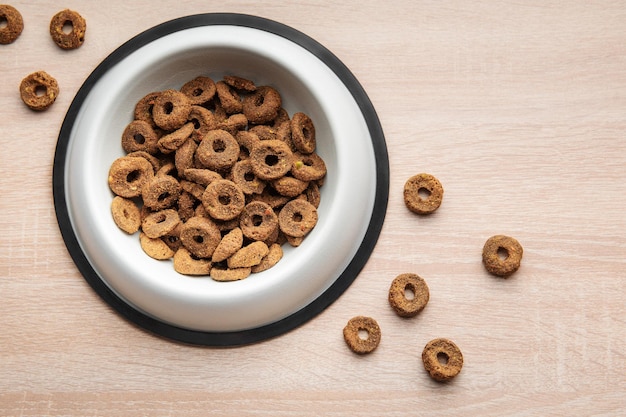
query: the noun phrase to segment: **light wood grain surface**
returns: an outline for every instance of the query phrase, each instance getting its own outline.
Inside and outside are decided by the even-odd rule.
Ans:
[[[0,45],[0,143],[4,153],[0,166],[0,416],[29,416],[434,416],[626,416],[626,4],[622,1],[356,1],[330,2],[82,1],[64,1],[13,1],[25,19],[25,31],[13,45]],[[58,131],[76,91],[99,62],[130,37],[166,20],[190,14],[219,11],[249,13],[285,23],[316,39],[340,58],[359,79],[376,108],[386,136],[391,172],[388,210],[381,236],[369,262],[351,287],[321,315],[281,337],[245,347],[218,349],[182,345],[148,334],[119,316],[90,289],[72,262],[58,230],[52,199],[51,172]],[[417,318],[407,320],[397,317],[386,302],[390,280],[403,271],[419,273],[431,289],[431,302]],[[436,384],[425,374],[420,357],[423,346],[434,337],[448,337],[458,344],[466,358],[462,373],[449,384]],[[508,280],[488,276],[481,264],[481,246],[493,233],[515,236],[525,248],[522,268]],[[429,217],[418,217],[405,209],[401,190],[408,176],[426,171],[440,178],[446,192],[441,208]],[[56,77],[62,90],[55,105],[44,113],[33,113],[20,102],[18,84],[25,75],[41,68]],[[53,44],[47,31],[51,16],[66,7],[79,11],[88,20],[86,43],[76,51],[62,51]],[[350,317],[361,314],[376,317],[384,333],[379,348],[369,356],[352,355],[342,340],[342,328]]]

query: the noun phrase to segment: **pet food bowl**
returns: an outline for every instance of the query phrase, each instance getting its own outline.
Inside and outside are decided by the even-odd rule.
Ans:
[[[388,199],[389,173],[386,143],[376,112],[360,84],[348,69],[327,49],[301,32],[277,22],[249,15],[219,13],[188,16],[163,23],[138,35],[122,45],[104,60],[87,79],[73,100],[60,130],[54,162],[53,177],[54,201],[59,225],[68,250],[82,275],[101,298],[123,316],[140,327],[167,338],[198,345],[231,346],[252,343],[282,334],[310,320],[337,299],[357,277],[373,250],[383,224]],[[112,161],[125,154],[120,144],[122,132],[133,116],[134,104],[149,92],[180,87],[200,74],[218,80],[225,75],[237,75],[252,80],[258,85],[271,85],[281,93],[284,107],[290,115],[298,111],[308,114],[315,123],[318,153],[327,164],[327,173],[321,193],[317,224],[298,248],[284,244],[284,256],[274,267],[240,281],[218,282],[210,278],[181,275],[174,270],[171,261],[158,261],[147,256],[140,247],[138,236],[125,234],[113,222],[110,207],[113,195],[106,182]]]

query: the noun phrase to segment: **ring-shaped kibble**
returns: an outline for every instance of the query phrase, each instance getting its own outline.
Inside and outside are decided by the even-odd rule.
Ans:
[[[155,127],[157,126],[154,122],[152,113],[156,99],[161,94],[159,90],[155,92],[151,92],[142,97],[136,104],[133,112],[135,120],[141,120],[146,122]]]
[[[416,315],[425,308],[429,300],[429,289],[425,281],[419,275],[412,273],[405,273],[397,276],[392,282],[389,290],[388,299],[391,306],[398,315],[402,317],[412,317]],[[407,298],[407,292],[409,295]]]
[[[483,263],[487,271],[494,275],[502,277],[508,277],[519,269],[523,253],[523,249],[521,245],[516,239],[509,236],[501,235],[496,235],[489,238],[485,243],[483,249]]]
[[[180,239],[184,247],[195,256],[199,258],[210,258],[221,239],[221,235],[220,231],[213,221],[207,218],[198,216],[194,216],[182,225],[180,232]]]
[[[254,93],[245,97],[243,101],[243,113],[251,124],[262,124],[270,122],[276,118],[282,105],[282,101],[281,96],[277,90],[269,86],[261,86],[256,89]]]
[[[71,49],[75,49],[81,46],[85,40],[86,22],[84,18],[78,13],[68,9],[66,9],[59,12],[52,17],[49,28],[50,34],[53,40],[60,48],[68,50]],[[69,27],[71,31],[67,32],[63,29]]]
[[[165,209],[147,214],[143,219],[141,225],[141,230],[150,238],[157,238],[168,235],[170,233],[181,223],[180,218],[177,211],[173,209]]]
[[[316,225],[318,218],[317,209],[310,203],[303,199],[294,199],[285,204],[278,214],[279,226],[281,231],[288,236],[297,237],[303,237],[311,231]]]
[[[169,175],[156,175],[145,184],[142,189],[142,194],[143,204],[148,208],[155,211],[161,210],[175,206],[181,193],[182,189],[180,183],[173,177]]]
[[[241,213],[239,221],[240,227],[244,236],[250,239],[258,241],[266,241],[278,228],[278,218],[274,211],[269,204],[259,201],[252,201],[246,205]]]
[[[291,137],[293,144],[298,151],[305,154],[310,154],[316,149],[316,138],[315,127],[309,116],[301,112],[297,112],[292,116],[291,123]]]
[[[188,97],[192,105],[200,105],[206,103],[213,98],[216,92],[216,83],[209,77],[203,76],[199,76],[187,82],[181,87],[180,91]]]
[[[419,214],[430,214],[439,208],[442,202],[444,190],[438,179],[432,175],[425,173],[420,173],[409,178],[405,183],[403,192],[405,204],[410,211]]]
[[[317,153],[303,154],[298,152],[294,154],[293,162],[291,170],[293,177],[303,181],[315,181],[321,179],[326,175],[327,171],[325,163],[321,157]]]
[[[210,110],[200,106],[194,105],[191,109],[188,120],[193,123],[194,129],[191,136],[196,142],[201,142],[202,140],[209,131],[215,129],[217,125],[217,123],[213,114]]]
[[[111,205],[111,209],[113,220],[120,229],[129,234],[133,234],[138,231],[141,224],[141,217],[140,210],[133,200],[124,198],[119,196],[115,196],[112,201]]]
[[[142,192],[144,186],[154,175],[154,169],[151,163],[146,158],[128,156],[124,156],[117,159],[112,163],[109,170],[108,181],[109,186],[113,193],[122,197],[129,198],[138,197]]]
[[[159,151],[158,144],[159,137],[152,127],[151,123],[141,120],[135,120],[127,125],[122,135],[122,147],[125,152],[129,153],[137,151],[144,151],[153,155]]]
[[[437,381],[447,381],[453,378],[459,374],[463,365],[463,356],[461,351],[455,343],[450,340],[443,338],[436,338],[427,343],[422,352],[422,359],[424,367],[431,377]]]
[[[17,9],[12,6],[2,4],[0,7],[0,22],[5,22],[5,26],[0,28],[0,44],[9,44],[14,42],[19,37],[23,30],[24,26],[22,15]]]
[[[243,104],[241,98],[236,90],[235,90],[223,81],[218,81],[216,84],[216,92],[223,109],[229,114],[241,113],[243,109]]]
[[[218,220],[231,220],[238,216],[242,211],[245,205],[245,196],[241,188],[231,181],[223,179],[211,182],[206,188],[202,196],[202,204],[210,216]]]
[[[231,134],[224,130],[216,129],[208,132],[200,143],[196,152],[196,156],[199,162],[204,166],[213,170],[221,170],[232,167],[238,159],[240,150],[239,144]]]
[[[252,169],[252,165],[249,159],[245,159],[239,161],[234,164],[231,170],[231,177],[232,181],[239,186],[246,195],[258,194],[262,193],[266,185],[266,182],[258,178]]]
[[[349,348],[354,352],[358,354],[365,354],[373,352],[379,345],[381,338],[381,330],[377,322],[373,318],[364,316],[357,316],[350,319],[343,330],[344,339]]]
[[[179,91],[170,89],[162,92],[156,97],[152,110],[153,119],[156,125],[164,130],[171,131],[178,129],[187,123],[192,106],[187,96],[183,93]]]
[[[293,154],[286,143],[279,140],[259,141],[250,151],[250,158],[254,172],[258,177],[264,180],[271,180],[279,178],[285,175],[291,169]]]
[[[55,101],[59,93],[59,87],[56,79],[51,76],[44,71],[38,71],[28,75],[21,81],[19,89],[22,101],[31,109],[37,111],[43,111],[50,107]]]

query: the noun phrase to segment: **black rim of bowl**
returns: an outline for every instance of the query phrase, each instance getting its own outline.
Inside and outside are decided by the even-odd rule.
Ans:
[[[80,88],[70,106],[61,127],[55,152],[53,170],[53,193],[56,216],[65,245],[83,277],[98,295],[121,315],[140,327],[163,337],[190,344],[212,346],[235,346],[249,344],[272,338],[285,333],[305,323],[320,313],[338,299],[357,277],[369,258],[379,237],[386,212],[389,190],[389,167],[387,149],[383,132],[376,111],[361,85],[351,72],[336,56],[315,40],[299,31],[278,22],[251,15],[228,13],[209,13],[182,17],[160,24],[137,35],[119,47],[97,66]],[[70,134],[80,109],[91,89],[107,71],[137,49],[155,40],[172,33],[186,29],[211,25],[225,25],[249,27],[281,36],[301,46],[322,61],[333,71],[349,90],[364,116],[370,134],[376,162],[376,187],[373,211],[365,236],[352,260],[332,285],[316,299],[302,309],[279,321],[248,330],[228,332],[211,332],[190,330],[159,321],[137,310],[114,293],[102,280],[87,259],[80,246],[70,220],[65,193],[65,168]]]

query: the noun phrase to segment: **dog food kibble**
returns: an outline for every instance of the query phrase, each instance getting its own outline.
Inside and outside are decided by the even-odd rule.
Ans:
[[[461,351],[455,343],[447,339],[442,338],[438,338],[427,343],[422,352],[422,360],[426,370],[432,378],[438,381],[446,381],[452,379],[460,373],[463,365],[463,356]]]
[[[397,314],[402,317],[412,317],[416,315],[424,309],[429,300],[429,289],[425,281],[417,275],[412,273],[405,273],[399,275],[393,280],[389,290],[388,301]]]
[[[511,237],[502,235],[496,235],[489,238],[484,245],[482,256],[484,265],[487,271],[494,275],[502,277],[508,277],[519,269],[523,253],[523,249],[520,243],[515,239]]]
[[[206,76],[199,76],[183,84],[179,90],[152,91],[139,98],[133,109],[133,119],[121,133],[121,147],[126,154],[114,160],[109,169],[108,184],[114,195],[111,208],[114,221],[120,229],[129,234],[139,233],[140,246],[149,257],[159,260],[172,260],[174,270],[185,275],[210,277],[217,281],[236,281],[273,267],[283,256],[282,244],[298,247],[317,223],[320,192],[327,166],[315,150],[315,129],[312,120],[305,113],[295,113],[292,121],[283,106],[280,93],[271,86],[258,86],[251,80],[229,75],[217,82]],[[377,338],[373,332],[369,343]]]
[[[69,9],[65,9],[55,14],[51,20],[49,31],[54,42],[61,48],[66,50],[79,48],[84,43],[86,28],[86,20],[78,13]],[[64,29],[69,28],[69,32]]]
[[[23,30],[24,26],[23,18],[19,11],[12,6],[0,4],[0,23],[4,22],[4,27],[0,26],[0,44],[9,44],[14,42],[19,37]]]
[[[417,214],[429,214],[438,209],[442,202],[444,189],[438,179],[429,174],[421,173],[409,178],[406,182],[404,188],[404,201],[408,209]]]
[[[370,353],[378,347],[381,339],[381,331],[379,325],[373,318],[364,316],[356,316],[349,320],[343,330],[344,339],[349,348],[354,352],[360,354],[365,354]]]
[[[37,111],[43,111],[50,107],[55,101],[59,93],[59,87],[55,78],[43,71],[38,71],[30,74],[22,80],[19,89],[22,101],[31,109]]]
[[[137,232],[141,225],[141,213],[139,208],[133,200],[127,199],[116,195],[112,201],[111,206],[111,210],[114,221],[119,228],[129,234],[133,234]]]

